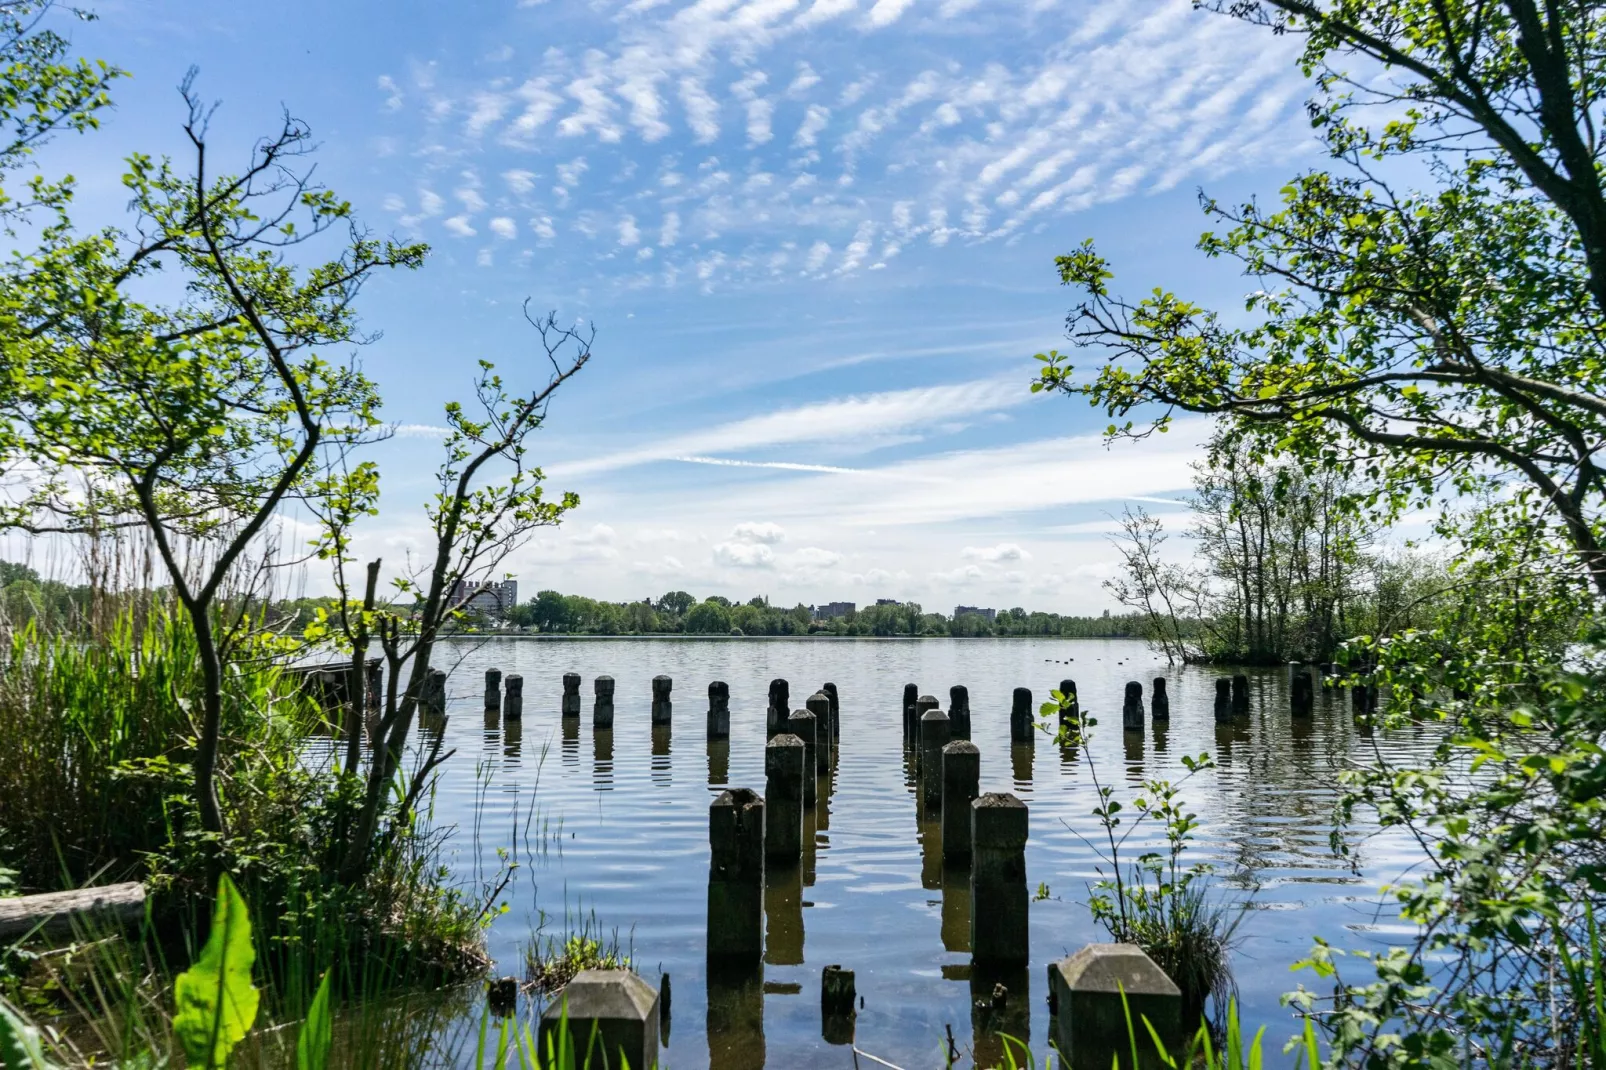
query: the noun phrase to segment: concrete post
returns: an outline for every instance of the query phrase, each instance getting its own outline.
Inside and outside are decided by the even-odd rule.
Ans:
[[[921,721],[920,743],[921,753],[921,801],[927,814],[939,814],[942,806],[944,781],[942,765],[944,749],[950,741],[951,723],[949,716],[939,709],[931,709],[924,714]]]
[[[913,725],[916,715],[915,711],[919,693],[916,683],[909,683],[904,686],[902,709],[903,709],[903,727],[904,739],[907,744],[910,740],[914,731]]]
[[[1142,693],[1142,686],[1140,682],[1133,681],[1126,683],[1122,714],[1123,730],[1142,732],[1144,723]]]
[[[522,676],[518,674],[511,674],[505,677],[504,684],[503,716],[504,720],[521,718],[523,709],[522,694]],[[441,682],[444,687],[444,674]]]
[[[782,733],[769,740],[765,749],[766,790],[765,795],[765,851],[768,862],[784,865],[795,865],[800,860],[802,851],[803,803],[806,749],[803,740],[791,733]]]
[[[948,711],[950,720],[950,734],[953,739],[971,739],[971,717],[968,693],[968,688],[964,685],[953,685],[950,689],[950,706]]]
[[[830,706],[830,697],[823,692],[817,692],[806,700],[806,708],[814,715],[817,735],[815,751],[815,773],[820,774],[827,774],[830,768],[831,749],[830,744],[834,734]]]
[[[709,703],[706,738],[710,740],[727,739],[729,735],[729,687],[724,681],[713,681],[708,686]]]
[[[1153,688],[1151,702],[1151,716],[1154,721],[1168,721],[1170,713],[1166,678],[1158,677],[1153,680]]]
[[[857,996],[854,971],[842,969],[840,965],[832,964],[824,967],[821,980],[822,1037],[829,1043],[840,1045],[853,1043]]]
[[[484,708],[489,709],[499,709],[501,705],[501,691],[502,673],[500,669],[486,669],[485,677]]]
[[[786,730],[784,726],[789,716],[790,711],[788,682],[780,677],[772,680],[769,686],[768,704],[766,719],[766,738],[771,738],[775,735]]]
[[[1290,679],[1290,695],[1291,713],[1295,716],[1307,716],[1313,713],[1314,701],[1314,686],[1310,675],[1301,665],[1298,670]]]
[[[801,739],[805,746],[803,786],[805,808],[814,807],[817,801],[817,776],[812,773],[818,768],[816,755],[818,735],[818,724],[813,714],[806,710],[799,710],[792,713],[786,722],[785,730]]]
[[[558,1049],[557,1033],[566,1026],[569,1034],[568,1048],[575,1053],[575,1065],[620,1067],[625,1065],[651,1070],[659,1065],[660,992],[631,970],[580,970],[543,1012],[539,1035],[540,1051],[546,1051],[550,1036],[554,1051]]]
[[[832,743],[840,743],[841,733],[839,697],[837,687],[834,683],[828,682],[823,684],[821,690],[829,697],[832,728]]]
[[[1032,692],[1024,687],[1014,688],[1011,716],[1011,739],[1013,743],[1033,743],[1035,719],[1032,704]]]
[[[604,675],[596,678],[594,682],[594,701],[593,724],[594,729],[612,730],[614,718],[614,700],[615,680],[610,676]]]
[[[1073,731],[1079,735],[1080,729],[1080,715],[1078,689],[1075,680],[1065,679],[1060,682],[1059,689],[1062,695],[1069,696],[1071,701],[1068,709],[1062,707],[1060,715],[1060,721],[1062,725],[1069,724]]]
[[[1029,962],[1029,899],[1026,879],[1025,850],[1028,833],[1028,813],[1026,805],[1011,793],[987,793],[972,802],[971,817],[972,868],[971,877],[972,909],[971,936],[973,959],[994,965]]]
[[[763,939],[762,894],[764,875],[765,808],[763,799],[750,789],[738,788],[722,792],[710,806],[710,835],[711,855],[708,894],[707,956],[711,959],[757,963],[761,959]]]
[[[949,742],[942,750],[941,773],[943,783],[941,801],[943,858],[946,863],[957,865],[969,864],[971,856],[971,804],[979,795],[979,748],[967,739]]]
[[[367,659],[366,666],[365,689],[366,703],[369,710],[376,711],[381,708],[383,701],[384,680],[382,659],[376,657]]]
[[[446,680],[447,674],[442,670],[433,668],[428,671],[425,682],[425,703],[437,715],[444,712],[446,697]]]
[[[1231,679],[1224,677],[1220,677],[1215,680],[1214,718],[1219,723],[1230,723],[1232,711]]]
[[[1244,674],[1235,674],[1231,680],[1231,691],[1233,711],[1236,714],[1247,713],[1249,708],[1248,677]]]
[[[579,673],[564,673],[562,678],[563,692],[561,707],[561,717],[566,718],[579,718],[581,711],[581,698],[579,690],[582,680]]]
[[[666,675],[658,675],[652,679],[652,690],[651,723],[655,725],[666,725],[671,723],[672,706],[671,701],[672,678]]]
[[[1123,1066],[1131,1060],[1128,1018],[1141,1029],[1145,1017],[1166,1046],[1173,1049],[1182,1039],[1182,1000],[1179,988],[1136,944],[1091,944],[1064,960],[1048,964],[1049,1004],[1051,1016],[1050,1042],[1060,1053],[1062,1067],[1106,1067],[1118,1056]],[[1139,1048],[1139,1067],[1159,1067],[1162,1062],[1145,1028]]]

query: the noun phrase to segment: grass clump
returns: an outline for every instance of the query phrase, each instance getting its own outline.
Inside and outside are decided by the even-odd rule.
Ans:
[[[539,926],[524,948],[525,987],[544,997],[560,991],[582,970],[592,969],[611,970],[618,969],[633,970],[632,955],[621,948],[617,931],[605,938],[601,934],[593,911],[584,918],[578,931],[567,931],[561,936],[544,934]]]

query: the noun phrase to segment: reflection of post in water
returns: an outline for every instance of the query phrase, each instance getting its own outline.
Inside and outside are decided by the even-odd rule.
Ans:
[[[1169,720],[1156,720],[1153,724],[1154,750],[1157,756],[1166,753]]]
[[[499,731],[501,722],[499,705],[498,707],[487,707],[484,711],[484,741],[487,748],[494,748],[499,743]]]
[[[1022,743],[1018,742],[1011,745],[1012,776],[1016,790],[1030,793],[1032,784],[1034,751],[1033,744],[1029,741]]]
[[[651,733],[652,743],[651,777],[655,784],[667,785],[672,783],[671,752],[671,727],[667,722],[652,725]]]
[[[835,779],[834,768],[818,775],[816,786],[816,803],[817,831],[824,832],[830,829],[830,805],[834,787]]]
[[[1077,764],[1079,757],[1079,734],[1062,733],[1058,746],[1062,767],[1068,768],[1073,767]]]
[[[563,765],[578,765],[579,727],[580,723],[578,717],[572,717],[563,716],[561,720],[561,750]]]
[[[1233,751],[1233,742],[1235,734],[1232,723],[1217,721],[1215,725],[1215,741],[1216,755],[1223,761],[1230,759]]]
[[[522,732],[522,719],[515,719],[505,720],[503,737],[505,758],[516,763],[521,754]]]
[[[766,867],[764,898],[766,922],[766,941],[764,962],[778,966],[801,965],[804,961],[803,885],[801,866],[771,864]]]
[[[1296,749],[1302,752],[1308,752],[1311,748],[1312,741],[1314,737],[1315,717],[1307,716],[1292,716],[1290,720],[1291,738]]]
[[[1005,1054],[1007,1047],[1015,1065],[1029,1065],[1026,1048],[1030,1040],[1030,1002],[1029,969],[1024,965],[1009,967],[986,966],[973,962],[970,974],[974,1062],[977,1067],[1000,1067],[1012,1064]]]
[[[942,878],[942,836],[941,813],[939,808],[935,813],[926,811],[921,814],[919,822],[919,836],[921,851],[921,884],[923,889],[934,890],[941,888]]]
[[[822,972],[821,993],[822,1037],[827,1043],[837,1045],[852,1045],[854,1041],[854,1030],[856,1015],[856,992],[854,972],[835,964],[826,966]]]
[[[1141,785],[1143,780],[1144,750],[1144,735],[1141,729],[1135,731],[1123,730],[1123,749],[1128,781]]]
[[[613,730],[609,729],[593,729],[593,775],[594,791],[612,791],[614,786],[613,743]]]
[[[967,953],[971,950],[970,941],[971,912],[970,873],[968,865],[949,865],[943,868],[941,878],[942,897],[941,918],[941,939],[946,952]]]
[[[729,738],[709,739],[707,745],[708,769],[708,786],[722,786],[727,785],[730,747]]]
[[[763,967],[758,963],[743,966],[709,961],[707,977],[707,1008],[706,1025],[710,1070],[758,1070],[765,1065],[766,1056],[763,1026]]]
[[[819,809],[818,805],[805,805],[803,811],[802,852],[802,862],[801,866],[803,883],[807,887],[813,887],[816,878],[818,818]],[[805,771],[805,784],[811,779]]]

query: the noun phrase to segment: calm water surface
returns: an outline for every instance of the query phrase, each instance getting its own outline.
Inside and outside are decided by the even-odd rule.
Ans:
[[[850,1050],[821,1038],[819,972],[833,962],[854,971],[862,997],[853,1043],[908,1068],[939,1066],[947,1028],[961,1051],[997,1052],[998,1039],[973,1028],[966,877],[944,874],[906,772],[901,729],[902,691],[908,681],[947,703],[951,684],[969,688],[974,740],[981,750],[981,791],[1013,791],[1029,806],[1028,884],[1050,895],[1031,904],[1031,968],[1010,981],[1009,1030],[1029,1037],[1039,1059],[1048,1050],[1045,965],[1105,936],[1084,905],[1097,863],[1090,756],[1101,779],[1129,803],[1145,778],[1185,776],[1181,758],[1209,752],[1219,765],[1189,780],[1183,796],[1202,821],[1193,856],[1216,864],[1218,894],[1250,904],[1234,965],[1247,1032],[1267,1025],[1269,1065],[1285,1063],[1280,1047],[1294,1027],[1278,996],[1312,977],[1289,972],[1318,934],[1342,946],[1376,948],[1405,934],[1376,889],[1404,873],[1417,858],[1404,839],[1357,830],[1344,857],[1329,842],[1339,771],[1381,750],[1399,758],[1432,746],[1425,731],[1365,732],[1336,697],[1319,693],[1314,717],[1289,716],[1286,670],[1251,675],[1251,713],[1219,729],[1212,716],[1215,671],[1168,667],[1139,642],[1090,640],[495,640],[447,643],[442,666],[451,670],[445,743],[457,751],[443,768],[435,820],[454,825],[447,859],[465,879],[494,880],[504,850],[519,863],[489,940],[499,973],[523,974],[521,947],[547,914],[546,932],[562,934],[565,916],[590,915],[629,946],[644,977],[672,976],[673,1016],[663,1063],[671,1068],[852,1066]],[[765,710],[770,679],[787,678],[794,707],[826,681],[836,682],[841,702],[840,750],[797,882],[766,891],[766,960],[761,976],[742,981],[707,976],[705,953],[709,802],[726,787],[764,788]],[[1040,702],[1064,678],[1077,680],[1083,707],[1102,721],[1081,753],[1065,754],[1047,738],[1028,749],[1010,747],[1011,690],[1026,685]],[[1139,679],[1148,699],[1154,677],[1167,677],[1172,713],[1167,729],[1123,734],[1119,723],[1123,684]],[[483,672],[492,667],[524,676],[523,722],[506,724],[482,711]],[[730,684],[731,730],[728,742],[706,742],[707,684],[715,679]],[[616,678],[613,733],[591,730],[592,679],[603,673]],[[651,677],[674,677],[673,731],[650,726]],[[561,676],[582,674],[583,715],[566,729],[560,716]]]

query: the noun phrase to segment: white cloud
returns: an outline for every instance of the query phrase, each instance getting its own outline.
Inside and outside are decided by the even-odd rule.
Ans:
[[[508,217],[497,217],[490,220],[488,225],[490,230],[499,238],[505,240],[511,240],[517,237],[517,227],[515,221]]]
[[[420,214],[426,217],[432,217],[439,214],[443,210],[445,202],[443,198],[431,190],[423,188],[420,192]]]
[[[502,118],[507,108],[509,102],[507,97],[500,93],[482,91],[474,94],[471,100],[470,112],[465,125],[466,132],[471,136],[478,136],[488,127]]]
[[[445,220],[444,225],[455,237],[473,237],[477,232],[470,224],[467,215],[456,215]]]
[[[510,169],[502,173],[502,177],[512,192],[517,195],[524,195],[530,193],[534,188],[534,181],[536,176],[533,172],[522,169]]]
[[[960,552],[963,559],[994,563],[1009,561],[1018,561],[1030,559],[1031,555],[1015,543],[1001,543],[991,547],[966,547]]]
[[[729,566],[748,568],[767,568],[773,566],[775,559],[774,551],[767,545],[760,543],[736,542],[723,542],[715,545],[712,549],[712,556],[716,563]]]
[[[784,563],[788,568],[803,569],[826,569],[834,567],[844,559],[842,554],[817,547],[806,547],[787,556]]]
[[[488,204],[476,188],[464,186],[453,192],[468,213],[474,213],[484,210]]]
[[[380,75],[377,81],[378,88],[387,94],[383,105],[387,110],[394,111],[398,110],[402,107],[404,100],[401,90],[395,81],[388,75]]]
[[[796,97],[804,94],[822,80],[809,63],[801,60],[797,65],[797,72],[794,78],[787,88],[786,92],[788,96]]]
[[[555,232],[552,217],[543,215],[533,217],[528,221],[532,231],[541,241],[551,241],[555,236]]]
[[[639,244],[641,238],[640,231],[633,216],[626,215],[619,222],[617,227],[618,235],[618,245],[625,247],[632,247]]]
[[[779,543],[785,539],[785,531],[781,526],[770,522],[744,522],[737,525],[732,532],[732,538],[743,541],[770,544]]]
[[[805,270],[810,273],[818,272],[823,266],[832,251],[830,245],[822,240],[817,240],[811,247],[805,262]]]
[[[867,17],[868,23],[874,27],[884,27],[898,20],[908,8],[912,6],[913,0],[876,0]]]
[[[720,128],[718,120],[719,106],[700,81],[692,76],[680,79],[679,88],[681,100],[686,112],[687,119],[699,143],[708,143],[717,138]]]
[[[818,104],[809,106],[792,142],[795,147],[812,147],[817,143],[819,134],[826,128],[830,117],[830,109]]]
[[[660,230],[659,245],[667,248],[675,245],[680,232],[680,215],[674,211],[670,211],[665,214]]]
[[[503,136],[508,143],[516,145],[527,145],[549,120],[562,102],[562,97],[555,91],[547,78],[532,78],[521,85],[513,95],[523,103],[523,110],[508,126]]]

